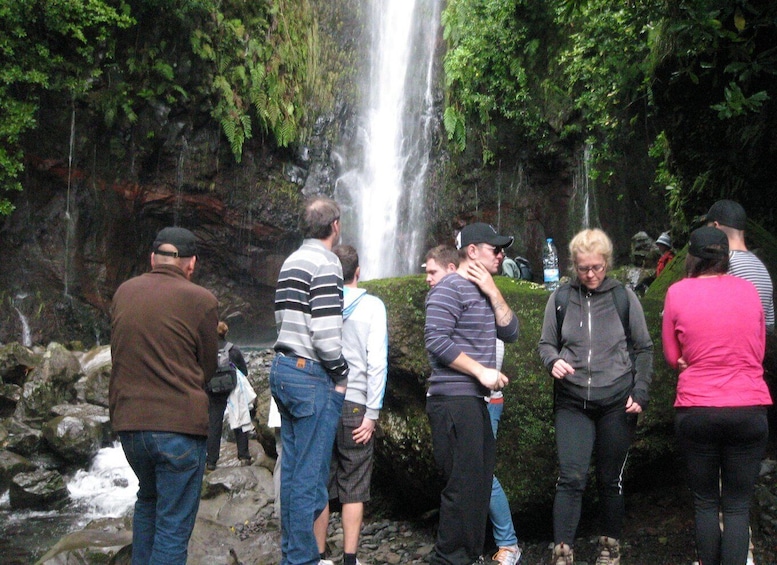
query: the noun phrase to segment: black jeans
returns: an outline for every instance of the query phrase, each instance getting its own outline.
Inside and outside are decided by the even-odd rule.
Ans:
[[[680,447],[686,458],[688,482],[694,498],[697,552],[703,565],[738,565],[746,562],[749,543],[749,511],[755,483],[768,440],[767,408],[763,407],[737,407],[727,408],[700,407],[676,409],[675,429]],[[718,513],[722,512],[724,530],[721,530]]]
[[[555,431],[559,470],[553,509],[554,542],[573,545],[581,513],[583,495],[586,485],[591,458],[595,451],[596,478],[600,508],[600,534],[620,540],[625,510],[622,481],[629,449],[636,429],[637,415],[625,413],[626,396],[607,403],[597,405],[567,398],[562,401],[557,400],[555,411]]]
[[[215,466],[219,458],[223,419],[229,395],[229,393],[215,394],[208,393],[209,403],[209,422],[207,442],[207,455],[206,462],[208,465]],[[234,430],[238,459],[250,459],[250,454],[248,444],[248,434],[239,428]]]
[[[443,476],[445,483],[441,496],[438,531],[434,548],[429,558],[430,563],[441,565],[469,565],[477,559],[483,550],[495,460],[495,441],[486,404],[482,397],[431,396],[427,398],[426,411],[430,421],[434,459]]]

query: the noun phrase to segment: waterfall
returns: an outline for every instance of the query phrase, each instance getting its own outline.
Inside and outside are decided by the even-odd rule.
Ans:
[[[71,501],[75,505],[82,509],[84,520],[105,517],[120,517],[126,515],[135,502],[138,485],[137,478],[127,462],[122,447],[116,441],[112,446],[103,448],[96,454],[88,470],[78,470],[67,485]]]
[[[22,311],[20,307],[22,302],[28,295],[25,291],[14,296],[13,307],[16,312],[17,312],[22,328],[21,342],[24,347],[32,347],[31,331],[28,319]],[[19,306],[16,305],[17,299],[19,302]]]
[[[367,99],[359,122],[358,155],[346,156],[342,175],[337,179],[335,196],[344,209],[342,242],[354,245],[359,251],[362,279],[380,278],[418,271],[424,241],[425,189],[434,120],[433,96],[434,56],[440,17],[439,0],[373,0],[370,18],[370,68]]]
[[[598,226],[599,222],[595,207],[595,197],[593,187],[591,186],[590,169],[591,152],[592,148],[590,144],[586,144],[583,149],[573,179],[572,193],[569,210],[570,216],[570,225],[576,231],[579,229],[587,229]]]

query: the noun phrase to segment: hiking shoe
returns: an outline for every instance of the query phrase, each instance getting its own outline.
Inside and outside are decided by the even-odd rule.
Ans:
[[[496,562],[490,559],[485,558],[481,555],[478,559],[474,561],[471,565],[500,565]]]
[[[500,547],[498,551],[492,556],[492,560],[502,565],[516,565],[520,562],[522,553],[520,548],[516,545]]]
[[[551,565],[573,565],[574,562],[573,551],[572,547],[562,542],[562,543],[555,545],[553,549],[551,561]]]
[[[620,548],[618,540],[616,539],[605,536],[600,536],[598,544],[598,555],[594,565],[620,565]]]
[[[215,470],[217,467],[215,463],[206,463],[206,472],[210,472]]]
[[[242,466],[250,466],[252,463],[253,459],[250,457],[246,458],[240,458],[239,461],[239,465]]]

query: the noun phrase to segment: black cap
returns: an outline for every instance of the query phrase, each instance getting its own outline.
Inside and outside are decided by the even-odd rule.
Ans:
[[[491,225],[484,223],[474,223],[466,226],[461,230],[456,239],[456,248],[461,249],[471,244],[475,244],[486,243],[497,247],[506,248],[512,245],[514,238],[509,236],[505,236],[499,235]]]
[[[693,231],[690,236],[689,254],[696,257],[704,259],[714,259],[724,255],[727,255],[729,251],[728,238],[724,232],[712,226],[704,226]]]
[[[165,227],[157,235],[152,247],[154,253],[167,256],[178,257],[189,257],[197,255],[196,236],[190,231],[184,228],[178,227]],[[159,251],[159,247],[164,244],[168,244],[174,246],[177,251]]]
[[[707,214],[706,222],[716,222],[721,225],[730,227],[739,230],[745,230],[747,218],[744,208],[736,202],[731,200],[719,200],[712,205]]]

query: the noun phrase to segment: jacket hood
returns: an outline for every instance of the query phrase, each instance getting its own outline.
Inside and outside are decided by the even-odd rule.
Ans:
[[[608,292],[620,284],[618,280],[606,276],[600,285],[596,289],[591,291],[576,277],[570,281],[570,286],[577,291],[581,293],[588,293],[586,292],[599,293]]]
[[[363,296],[366,294],[366,290],[357,288],[345,287],[343,288],[344,293],[343,298],[344,298],[343,319],[347,319],[354,310]]]

